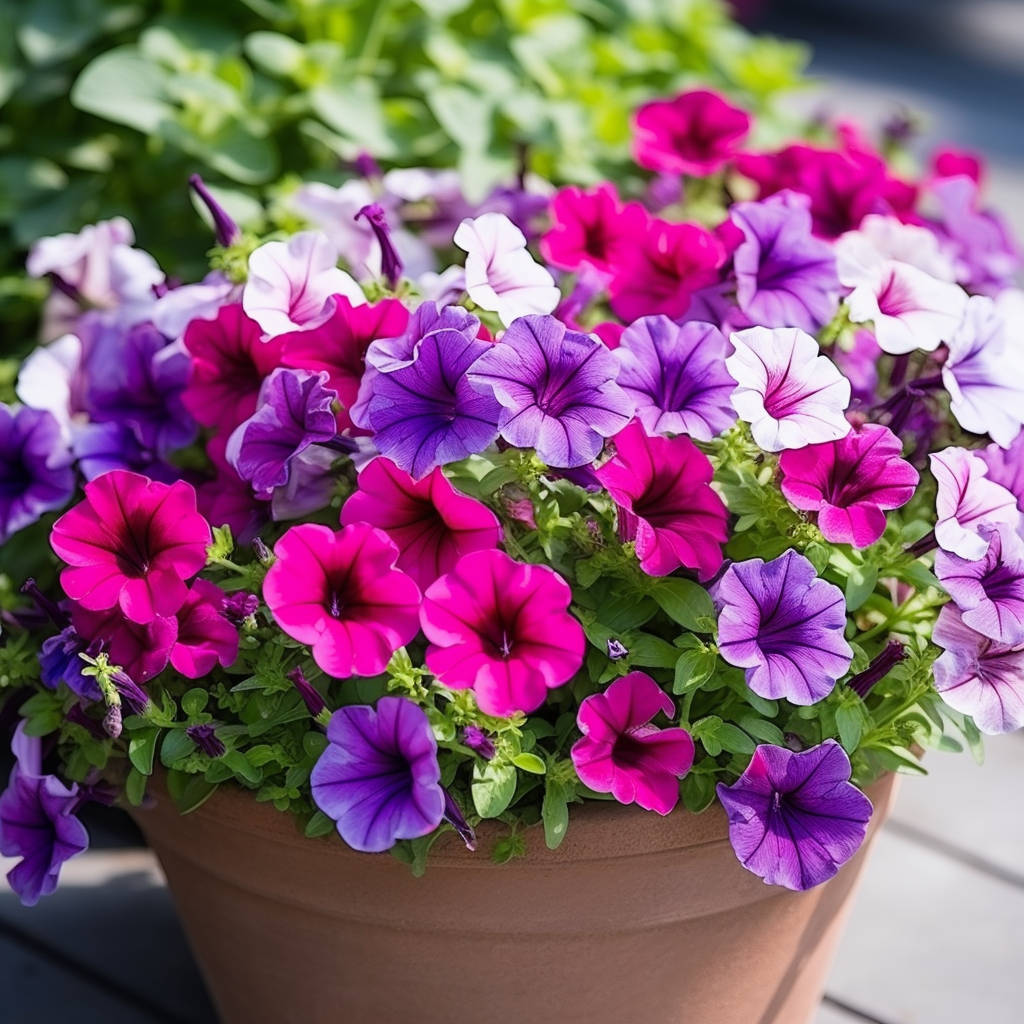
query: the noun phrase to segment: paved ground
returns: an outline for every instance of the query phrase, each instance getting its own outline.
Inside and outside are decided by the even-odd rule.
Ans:
[[[992,1024],[1020,1024],[1024,990],[1020,951],[1024,946],[1024,816],[1020,812],[1020,780],[1024,775],[1024,734],[991,740],[985,766],[978,768],[967,755],[930,755],[928,779],[905,779],[893,818],[879,838],[836,962],[816,1024],[956,1024],[974,1020]],[[11,894],[0,895],[0,1016],[1,1024],[52,1024],[65,1018],[72,1007],[76,1024],[215,1024],[215,1018],[175,918],[172,904],[153,859],[120,820],[107,815],[94,820],[97,848],[68,864],[60,891],[33,910],[24,910]]]

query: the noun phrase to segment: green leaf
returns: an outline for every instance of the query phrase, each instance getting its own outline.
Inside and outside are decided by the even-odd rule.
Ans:
[[[672,644],[654,635],[643,633],[630,638],[627,644],[629,651],[629,661],[631,665],[660,668],[674,668],[679,657],[679,650]]]
[[[161,746],[160,753],[161,763],[166,767],[171,767],[176,763],[194,753],[196,748],[194,743],[187,735],[184,729],[171,729],[165,734]]]
[[[524,752],[518,754],[512,758],[513,764],[519,768],[527,772],[538,775],[543,775],[546,771],[546,766],[544,761],[536,755],[528,752]]]
[[[676,663],[673,684],[673,693],[677,695],[684,695],[700,688],[712,675],[717,667],[718,659],[716,651],[705,649],[683,651]]]
[[[427,103],[441,126],[462,149],[482,153],[486,151],[491,140],[494,111],[492,101],[460,85],[442,84],[429,91],[426,96]]]
[[[474,805],[478,814],[483,818],[494,818],[500,816],[508,807],[514,797],[517,781],[517,775],[515,767],[511,765],[502,765],[492,762],[484,764],[478,762],[474,765],[471,792]]]
[[[836,725],[841,743],[846,753],[851,754],[857,749],[863,734],[865,722],[863,711],[858,707],[842,705],[835,711]]]
[[[874,591],[878,578],[878,570],[876,566],[869,565],[855,566],[850,570],[846,581],[845,594],[848,611],[855,611],[863,605]]]
[[[741,754],[752,754],[756,745],[749,735],[741,729],[731,723],[723,722],[716,729],[715,737],[724,749],[730,753]]]
[[[300,43],[288,36],[276,32],[260,31],[249,34],[244,41],[245,52],[256,65],[270,74],[283,77],[294,76],[302,68],[305,58],[305,49]]]
[[[262,772],[250,763],[244,754],[237,750],[226,752],[220,759],[233,770],[236,775],[244,781],[252,785],[258,785],[262,779]]]
[[[336,828],[334,821],[321,811],[316,811],[311,817],[307,823],[304,832],[306,836],[312,838],[324,836],[333,832]]]
[[[376,84],[370,79],[358,79],[318,86],[310,92],[309,97],[314,112],[331,128],[353,144],[353,157],[361,148],[381,158],[391,158],[397,155],[395,144],[390,137]]]
[[[194,718],[202,713],[206,707],[209,699],[209,695],[208,691],[197,687],[191,689],[185,693],[181,699],[181,708],[185,715],[190,718]]]
[[[125,781],[125,794],[130,806],[137,807],[141,805],[145,796],[147,784],[147,773],[141,772],[132,766]]]
[[[114,122],[129,126],[147,134],[156,132],[162,123],[173,118],[175,109],[166,101],[167,72],[154,63],[143,58],[134,47],[124,46],[107,51],[96,58],[81,72],[71,91],[70,100],[79,109]]]
[[[143,776],[148,776],[152,774],[157,744],[160,734],[160,729],[155,727],[140,730],[133,733],[129,741],[129,759],[134,769]]]
[[[650,594],[666,614],[674,621],[691,631],[702,632],[702,619],[714,619],[714,608],[710,596],[705,589],[695,582],[681,578],[651,580],[653,584]]]
[[[546,780],[541,812],[547,848],[554,850],[558,848],[564,839],[567,832],[569,817],[568,804],[572,791],[563,783],[549,776]]]
[[[691,772],[683,779],[681,789],[684,806],[693,813],[699,813],[706,809],[713,801],[715,797],[715,779],[712,774]]]

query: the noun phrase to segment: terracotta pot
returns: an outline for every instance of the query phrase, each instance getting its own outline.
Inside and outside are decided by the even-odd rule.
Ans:
[[[548,852],[539,831],[528,832],[528,855],[505,865],[493,865],[486,852],[498,831],[483,829],[481,852],[473,855],[446,835],[434,846],[425,876],[418,879],[392,857],[355,854],[335,839],[306,840],[290,818],[227,785],[195,813],[181,818],[165,796],[136,816],[166,873],[186,929],[225,1024],[444,1024],[477,1019],[496,1024],[670,1024],[806,1024],[813,1016],[868,846],[891,805],[895,780],[890,776],[868,791],[876,806],[866,846],[828,884],[800,895],[765,885],[738,864],[728,842],[724,814],[717,805],[698,817],[680,810],[667,818],[612,804],[576,806],[565,844]]]

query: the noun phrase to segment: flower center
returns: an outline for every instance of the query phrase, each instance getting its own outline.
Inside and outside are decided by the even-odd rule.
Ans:
[[[344,605],[338,592],[332,588],[329,593],[328,597],[327,606],[328,613],[335,619],[340,619],[344,609]]]
[[[23,494],[33,482],[33,477],[23,459],[19,456],[10,459],[0,460],[0,498],[16,498]]]

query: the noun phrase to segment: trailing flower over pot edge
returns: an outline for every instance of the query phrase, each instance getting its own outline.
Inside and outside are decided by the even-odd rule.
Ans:
[[[88,234],[41,240],[29,268],[51,276],[73,333],[45,341],[21,367],[15,403],[0,404],[0,542],[23,550],[39,579],[20,596],[0,588],[0,674],[18,716],[15,770],[0,803],[0,852],[21,858],[9,881],[29,904],[54,888],[61,864],[87,844],[76,811],[108,781],[137,806],[157,765],[183,812],[232,783],[296,816],[310,838],[335,832],[359,851],[391,851],[418,871],[448,826],[473,850],[483,821],[495,859],[509,859],[531,840],[559,846],[577,803],[607,799],[664,815],[722,804],[739,861],[767,882],[801,890],[828,880],[860,848],[872,808],[861,790],[885,771],[919,771],[913,751],[1024,725],[1024,455],[1022,375],[1004,372],[1024,325],[1024,298],[1010,286],[1016,252],[978,204],[976,181],[946,159],[918,183],[898,179],[863,139],[840,131],[833,147],[791,146],[774,153],[745,152],[752,118],[705,90],[644,106],[635,117],[637,162],[661,176],[646,196],[623,195],[617,182],[541,195],[515,189],[477,206],[428,174],[413,194],[375,178],[380,194],[353,207],[361,228],[250,238],[218,206],[212,274],[196,285],[163,281],[154,261],[119,241],[92,253],[110,287],[96,304],[69,270]],[[42,537],[64,564],[55,576]]]

